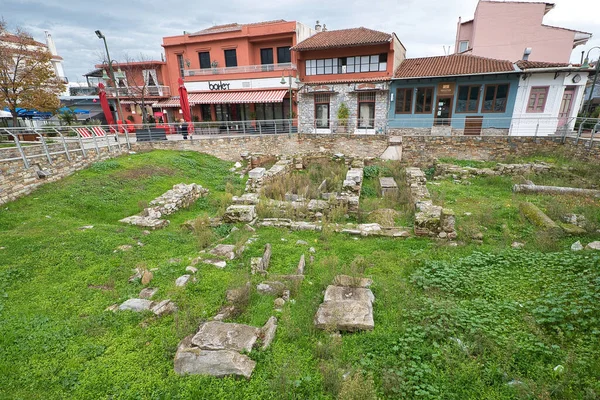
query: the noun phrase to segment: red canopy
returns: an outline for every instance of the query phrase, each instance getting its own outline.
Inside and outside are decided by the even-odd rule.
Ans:
[[[181,76],[178,80],[179,86],[178,93],[179,91],[180,108],[181,106],[182,114],[184,119],[188,124],[188,133],[192,134],[194,128],[192,122],[190,109],[187,90],[182,79]]]
[[[99,97],[101,105],[102,108],[106,119],[108,124],[110,125],[114,125],[114,121],[112,113],[110,109],[106,95],[106,93],[104,89],[105,87],[103,83],[99,83],[98,85],[99,91]]]

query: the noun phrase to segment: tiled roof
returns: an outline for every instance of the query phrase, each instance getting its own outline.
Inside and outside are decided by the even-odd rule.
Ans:
[[[570,67],[579,67],[582,65],[578,64],[561,63],[553,62],[529,61],[520,60],[515,63],[520,69],[544,68]]]
[[[279,20],[275,20],[244,24],[233,23],[221,25],[217,25],[189,34],[192,36],[220,33],[238,31],[244,26],[249,26],[264,25],[276,23],[287,22],[280,18]]]
[[[333,48],[380,44],[387,43],[392,40],[392,35],[387,33],[373,30],[362,27],[349,29],[335,30],[319,32],[305,40],[292,47],[293,50],[300,51],[324,49]]]
[[[309,85],[335,84],[354,83],[360,83],[381,82],[388,81],[392,78],[388,77],[379,77],[377,78],[365,78],[343,79],[336,79],[317,81],[303,82],[304,84]]]
[[[414,78],[463,75],[490,73],[515,72],[515,70],[512,62],[505,60],[499,60],[464,54],[454,54],[446,56],[441,56],[405,59],[395,71],[394,78]]]

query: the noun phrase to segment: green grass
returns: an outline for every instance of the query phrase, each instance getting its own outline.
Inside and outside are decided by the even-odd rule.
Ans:
[[[550,213],[560,213],[565,207],[587,213],[591,222],[600,225],[599,202],[544,196],[512,196],[513,177],[473,178],[470,185],[458,185],[447,179],[428,186],[436,201],[456,210],[460,246],[424,239],[353,238],[342,234],[302,232],[262,228],[239,260],[231,261],[224,270],[199,264],[198,281],[182,289],[173,284],[200,250],[197,236],[179,225],[195,217],[221,215],[232,194],[240,194],[244,183],[228,171],[232,164],[192,152],[153,151],[104,161],[61,181],[43,186],[32,194],[0,208],[0,288],[0,399],[329,399],[355,392],[364,398],[374,390],[379,398],[436,399],[525,399],[536,398],[591,399],[600,397],[600,255],[589,252],[570,253],[571,242],[600,240],[598,233],[551,240],[518,215],[518,201],[529,199]],[[272,243],[271,274],[293,273],[302,253],[307,256],[306,277],[280,315],[277,335],[270,349],[249,354],[258,363],[250,380],[175,375],[172,361],[179,341],[196,330],[200,322],[214,315],[223,304],[226,290],[250,280],[255,285],[263,278],[249,275],[250,257],[261,256],[265,243]],[[355,274],[360,270],[373,279],[375,331],[333,337],[314,328],[312,321],[325,289],[337,273]],[[144,236],[141,229],[120,224],[117,219],[139,212],[141,205],[180,182],[196,182],[210,189],[210,194],[189,208],[170,215],[171,226]],[[150,286],[159,288],[157,299],[171,298],[179,307],[178,314],[157,318],[151,314],[104,312],[105,307],[136,296],[143,286],[127,281],[137,265],[158,269]],[[260,326],[272,315],[274,297],[252,294],[248,308],[234,321]],[[244,242],[251,234],[241,229],[222,241],[233,244]],[[470,234],[478,230],[484,233],[483,245],[470,242]],[[514,239],[527,243],[525,250],[512,250],[509,246]],[[121,244],[134,245],[129,252],[113,252]],[[310,264],[308,248],[316,247],[315,262]],[[359,372],[352,380],[342,381],[342,374]],[[228,228],[216,228],[215,237],[226,235]],[[78,230],[82,225],[95,225],[92,230]],[[306,246],[295,245],[299,239],[309,242]],[[563,372],[553,371],[560,364]]]

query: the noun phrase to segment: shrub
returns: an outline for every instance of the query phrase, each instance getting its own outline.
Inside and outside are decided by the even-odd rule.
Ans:
[[[379,166],[375,165],[372,165],[364,167],[363,171],[364,175],[364,178],[369,179],[378,177],[380,173],[380,169]]]
[[[205,216],[200,216],[193,220],[192,226],[194,233],[197,237],[198,245],[201,249],[205,248],[211,244],[215,239],[215,235],[214,231],[210,228],[210,221],[209,217]]]
[[[349,378],[344,381],[343,382],[339,393],[338,400],[364,400],[377,399],[374,382],[371,376],[366,376],[362,373],[356,372]]]

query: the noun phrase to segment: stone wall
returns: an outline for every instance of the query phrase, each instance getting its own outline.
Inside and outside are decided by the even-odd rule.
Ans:
[[[25,168],[23,160],[7,161],[0,162],[0,205],[15,200],[20,197],[30,193],[43,184],[59,180],[89,166],[98,161],[105,160],[121,153],[113,145],[112,152],[107,148],[99,148],[99,155],[95,149],[86,149],[87,157],[84,157],[81,152],[74,150],[79,144],[69,144],[71,161],[70,162],[65,154],[52,155],[52,164],[49,163],[46,156],[34,158],[30,160],[30,168]],[[50,145],[48,150],[52,152],[65,150],[62,145]],[[123,144],[123,152],[126,148]]]
[[[259,153],[280,156],[307,155],[320,153],[332,155],[336,153],[342,153],[347,156],[360,158],[377,157],[382,154],[387,147],[387,137],[382,135],[353,135],[311,134],[301,135],[264,135],[201,139],[182,141],[172,141],[137,143],[133,144],[133,151],[148,151],[154,149],[198,151],[209,154],[225,160],[234,161],[240,160],[240,153]]]
[[[595,142],[591,148],[587,146],[587,142],[580,141],[576,146],[574,139],[568,139],[564,145],[561,142],[561,138],[546,137],[542,138],[528,137],[492,136],[404,136],[402,144],[402,161],[409,164],[420,165],[431,163],[436,159],[444,157],[451,158],[490,161],[503,161],[511,157],[522,157],[542,153],[553,153],[562,152],[580,159],[599,162],[600,158],[600,142]]]

